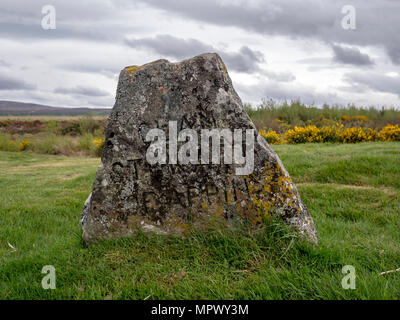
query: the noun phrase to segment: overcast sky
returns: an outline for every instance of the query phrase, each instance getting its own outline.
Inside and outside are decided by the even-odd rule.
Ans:
[[[243,101],[256,105],[263,99],[287,100],[298,99],[307,104],[355,104],[361,106],[400,106],[400,0],[358,0],[352,1],[330,0],[213,0],[82,0],[76,1],[0,0],[0,100],[12,100],[68,107],[113,107],[119,71],[129,65],[139,65],[161,58],[177,61],[206,52],[218,52],[225,62],[236,89]],[[46,5],[53,5],[56,11],[56,30],[42,29],[42,8]],[[356,11],[355,30],[343,29],[342,20],[347,14],[341,12],[344,5],[352,5]]]

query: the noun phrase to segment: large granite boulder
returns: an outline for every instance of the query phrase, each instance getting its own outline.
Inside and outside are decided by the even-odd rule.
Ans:
[[[160,60],[141,66],[133,66],[123,69],[120,74],[115,104],[107,123],[105,132],[106,136],[101,165],[98,169],[91,194],[85,204],[82,215],[83,238],[87,243],[96,239],[130,235],[139,229],[164,234],[184,234],[191,226],[202,228],[218,223],[223,227],[247,221],[256,226],[260,225],[271,215],[277,215],[310,241],[317,242],[316,230],[310,215],[289,175],[277,155],[259,134],[243,107],[240,99],[234,89],[226,68],[220,57],[214,53],[206,53],[178,63]]]

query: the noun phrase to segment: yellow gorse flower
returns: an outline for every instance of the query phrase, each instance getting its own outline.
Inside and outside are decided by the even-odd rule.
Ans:
[[[265,130],[260,130],[259,133],[261,135],[266,139],[269,144],[279,144],[283,142],[280,136],[276,131],[272,130],[268,131],[268,132]]]
[[[400,141],[400,129],[398,125],[387,125],[379,132],[380,136],[383,141]]]
[[[27,148],[30,144],[31,143],[27,140],[23,140],[20,142],[20,146],[19,147],[20,151],[23,151],[27,149]]]
[[[372,141],[400,141],[400,129],[398,125],[387,125],[379,132],[376,130],[369,128],[365,129],[365,128],[358,127],[344,128],[343,124],[334,126],[326,126],[319,128],[315,126],[298,127],[296,126],[292,129],[288,130],[284,135],[285,141],[290,144],[313,142],[330,142],[353,143]]]
[[[93,143],[97,146],[95,147],[102,148],[104,144],[104,140],[100,138],[99,139],[95,139],[94,138]]]

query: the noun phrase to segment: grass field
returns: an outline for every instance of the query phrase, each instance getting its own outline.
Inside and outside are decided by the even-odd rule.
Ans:
[[[260,232],[249,235],[245,230],[202,233],[195,232],[186,238],[138,234],[135,238],[103,241],[88,247],[82,243],[79,222],[82,206],[90,191],[99,158],[78,158],[11,152],[0,152],[0,299],[241,299],[400,299],[400,271],[384,275],[378,273],[400,267],[400,142],[386,143],[280,145],[274,147],[297,185],[303,200],[313,216],[320,240],[319,247],[314,247],[300,241],[278,221],[272,221]],[[44,290],[41,285],[43,265],[52,265],[56,268],[57,290]],[[343,265],[354,265],[356,272],[356,290],[344,290],[341,285]]]

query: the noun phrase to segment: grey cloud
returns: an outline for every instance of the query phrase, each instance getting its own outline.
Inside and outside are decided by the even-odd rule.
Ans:
[[[316,39],[329,43],[342,43],[365,46],[371,45],[376,46],[384,46],[393,63],[400,64],[400,21],[399,17],[400,9],[398,1],[388,0],[375,0],[371,1],[359,0],[353,0],[351,4],[356,8],[357,30],[344,30],[341,26],[341,21],[344,16],[341,12],[342,7],[349,4],[347,0],[328,1],[320,0],[276,0],[253,2],[236,1],[230,2],[225,1],[205,0],[196,2],[177,0],[141,0],[142,2],[173,14],[222,26],[232,26],[263,34],[310,38]]]
[[[327,10],[323,10],[324,6],[320,3],[311,0],[305,1],[293,0],[289,1],[277,0],[258,2],[236,2],[206,0],[193,2],[177,0],[147,0],[143,2],[158,8],[198,20],[226,26],[236,26],[248,30],[259,32],[297,34],[306,34],[314,32],[318,30],[319,26],[327,26],[332,22],[329,16],[333,15]],[[310,11],[315,19],[309,21]]]
[[[278,72],[268,71],[264,71],[264,73],[263,74],[267,76],[268,79],[274,80],[280,82],[291,82],[297,79],[296,78],[293,74],[292,74],[289,72]]]
[[[143,10],[143,6],[160,9],[174,15],[222,26],[232,26],[260,34],[281,35],[296,38],[312,38],[328,43],[341,43],[362,46],[383,46],[393,63],[400,64],[400,18],[399,20],[400,6],[397,0],[354,0],[350,3],[356,8],[357,20],[357,29],[352,31],[344,30],[341,26],[341,20],[344,16],[341,12],[342,7],[349,4],[348,0],[327,1],[323,0],[282,0],[256,1],[226,1],[206,0],[198,1],[176,0],[138,0],[131,2],[124,0],[94,1],[90,0],[77,2],[73,1],[50,0],[45,3],[54,5],[57,11],[57,30],[42,30],[40,26],[42,1],[38,0],[25,1],[23,5],[17,0],[2,0],[0,4],[0,36],[9,38],[42,39],[64,38],[114,42],[122,40],[126,34],[132,31],[126,12],[130,10]],[[111,21],[120,21],[125,23],[116,24]],[[150,27],[145,31],[149,32]]]
[[[358,86],[362,88],[384,93],[389,93],[394,94],[400,97],[400,76],[390,76],[376,72],[360,72],[356,73],[350,73],[345,76],[345,80],[352,86]]]
[[[394,41],[395,42],[386,44],[386,49],[389,55],[394,63],[400,65],[400,37],[397,38],[399,39],[393,39]],[[397,27],[397,30],[399,30],[399,27]]]
[[[7,67],[11,66],[11,64],[4,60],[0,59],[0,67]]]
[[[369,56],[369,55],[361,53],[359,49],[354,47],[350,48],[343,47],[339,45],[338,45],[333,44],[332,47],[334,54],[334,59],[335,61],[340,63],[353,65],[360,66],[364,66],[373,65],[374,63]]]
[[[145,55],[134,56],[122,45],[127,35],[134,35],[137,41],[132,43],[134,47],[149,49],[161,55],[180,60],[207,51],[217,51],[227,64],[229,70],[256,74],[261,81],[260,86],[242,87],[248,97],[268,97],[322,101],[340,102],[337,96],[323,93],[294,82],[295,78],[290,72],[273,72],[264,66],[262,53],[252,50],[252,42],[261,38],[252,35],[276,35],[296,40],[298,44],[310,42],[315,44],[324,43],[329,50],[335,44],[341,48],[373,46],[374,57],[383,48],[394,63],[400,64],[400,21],[399,17],[400,5],[398,0],[354,0],[350,3],[346,0],[271,0],[267,1],[217,0],[190,1],[184,0],[114,0],[100,1],[94,0],[74,1],[50,0],[44,2],[40,0],[21,1],[1,0],[0,5],[0,38],[4,39],[0,64],[0,72],[10,71],[8,77],[0,76],[0,90],[10,90],[1,92],[10,97],[35,99],[32,82],[47,83],[42,77],[36,78],[32,71],[37,66],[43,66],[42,72],[58,72],[57,79],[62,79],[59,69],[78,72],[97,73],[112,77],[133,60],[146,59]],[[376,91],[398,93],[398,78],[385,76],[384,72],[399,70],[387,61],[387,56],[374,58],[377,65],[374,70],[383,72],[347,75],[350,92],[360,93],[364,89],[366,100]],[[239,45],[236,51],[230,52],[217,42],[210,46],[205,38],[189,39],[161,37],[145,38],[147,34],[168,33],[182,37],[190,31],[196,32],[195,20],[215,32],[214,41],[227,41],[219,37],[224,31],[233,33],[239,28],[250,33],[249,41],[245,40],[242,32],[238,32],[238,38],[231,34],[232,45]],[[90,99],[94,104],[106,101],[112,95],[80,87],[68,88],[61,82],[54,84],[63,95],[52,92],[43,92],[43,97],[56,101],[80,104]],[[320,70],[338,68],[337,72],[328,75],[326,82],[336,78],[346,71],[341,64],[334,64],[324,51],[321,58],[302,59],[304,63]],[[40,26],[42,4],[53,4],[57,11],[57,30],[43,30]],[[342,18],[341,7],[347,4],[355,5],[357,12],[357,29],[352,31],[343,30],[340,24]],[[45,53],[41,59],[35,49],[43,44],[49,48],[49,55],[58,44],[54,39],[71,45],[71,51],[51,59]],[[30,70],[23,79],[14,77],[23,65],[29,63]],[[114,58],[121,54],[121,59],[106,57],[101,50],[103,44],[112,46],[111,51]],[[256,46],[277,53],[278,48],[269,48],[268,36]],[[17,55],[13,53],[29,41],[30,50]],[[80,74],[68,74],[75,83],[82,83]],[[98,57],[93,57],[93,51],[83,51],[89,46],[98,49]],[[140,13],[145,19],[133,21],[132,16],[134,12]],[[189,18],[193,20],[183,32],[179,29]],[[291,60],[297,52],[295,48],[286,55]],[[342,52],[342,60],[349,61],[349,52]],[[300,79],[303,75],[301,70],[294,69]],[[80,47],[82,40],[92,41]],[[28,61],[16,61],[25,55]],[[289,43],[287,51],[297,45]],[[241,79],[242,75],[234,75],[232,79]],[[217,30],[224,25],[231,28],[227,29]],[[16,44],[8,47],[9,40]],[[163,15],[165,19],[154,20]],[[364,67],[370,64],[360,64]]]
[[[230,69],[240,72],[246,72],[251,73],[255,72],[260,71],[259,64],[264,62],[264,58],[262,53],[258,51],[254,51],[246,46],[242,46],[239,52],[220,52],[222,58]]]
[[[76,63],[62,64],[55,66],[58,68],[69,71],[76,72],[90,73],[97,74],[101,74],[109,78],[113,79],[118,76],[119,73],[125,66],[117,64],[109,63],[106,65],[103,63],[96,63],[94,62],[90,63],[86,63],[78,62]]]
[[[2,0],[0,6],[1,11],[0,18],[1,20],[8,19],[8,20],[17,19],[22,22],[28,19],[34,20],[38,20],[39,25],[42,17],[45,16],[41,13],[43,5],[51,5],[55,7],[57,15],[57,19],[75,19],[80,20],[84,19],[93,21],[97,20],[101,20],[111,16],[115,13],[113,1],[108,1],[86,0],[78,2],[69,2],[62,0],[48,0],[44,1],[40,0],[20,1],[10,0]]]
[[[32,84],[28,83],[21,79],[15,78],[15,77],[3,74],[0,74],[0,90],[32,90],[36,88],[36,86]]]
[[[314,57],[310,58],[300,59],[296,61],[299,64],[303,64],[317,66],[321,66],[328,65],[331,63],[332,59],[329,57]]]
[[[65,94],[74,94],[86,96],[97,97],[109,96],[110,94],[104,90],[92,87],[82,86],[77,86],[75,87],[58,87],[54,89],[54,93]]]
[[[87,0],[78,2],[74,1],[50,0],[44,2],[40,0],[33,0],[21,2],[13,0],[2,0],[0,3],[0,36],[4,38],[33,40],[42,39],[70,39],[113,42],[123,39],[123,33],[131,28],[120,25],[116,25],[111,22],[115,19],[122,19],[125,11],[119,6],[117,6],[118,0],[110,1],[105,1]],[[56,10],[56,21],[57,25],[55,30],[44,30],[41,26],[41,21],[44,16],[41,12],[43,5],[53,5]]]
[[[55,30],[43,30],[40,24],[40,20],[33,23],[25,24],[11,22],[9,23],[0,22],[0,35],[4,38],[10,38],[14,40],[18,38],[26,39],[34,41],[40,39],[52,39],[56,40],[63,39],[71,39],[99,41],[111,40],[111,38],[97,31],[91,30],[87,30],[84,28],[69,26],[60,22]]]
[[[136,48],[143,48],[150,49],[159,54],[163,56],[167,56],[175,58],[180,60],[186,58],[205,52],[210,52],[215,50],[212,46],[205,44],[195,39],[183,39],[175,37],[168,35],[158,35],[153,38],[130,39],[126,39],[125,43],[131,47]]]
[[[229,69],[239,72],[253,73],[261,70],[259,66],[260,63],[264,62],[264,58],[261,52],[251,50],[248,46],[242,46],[238,52],[228,52],[219,50],[213,46],[194,39],[184,39],[175,37],[168,35],[158,35],[153,38],[129,39],[129,38],[125,40],[126,44],[133,48],[145,49],[149,49],[162,56],[168,56],[180,60],[187,58],[206,52],[218,52],[227,65]]]

